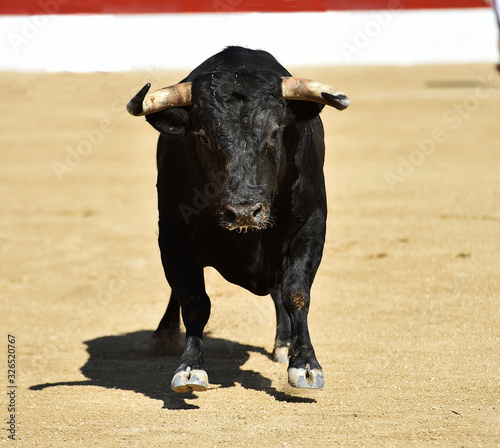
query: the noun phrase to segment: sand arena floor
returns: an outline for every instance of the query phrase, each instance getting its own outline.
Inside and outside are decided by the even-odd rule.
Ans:
[[[405,67],[297,68],[293,73],[335,85],[350,95],[352,103],[346,111],[325,110],[322,115],[326,131],[327,155],[325,168],[329,203],[328,235],[324,256],[313,290],[310,328],[316,352],[325,372],[326,386],[322,391],[299,391],[288,387],[286,369],[270,361],[274,332],[274,310],[271,298],[260,298],[222,280],[216,272],[207,269],[208,292],[212,299],[212,316],[207,328],[206,353],[211,389],[201,394],[176,395],[168,387],[179,357],[155,357],[148,354],[149,338],[163,314],[169,295],[157,248],[155,156],[157,133],[142,120],[128,116],[123,105],[148,80],[157,88],[179,81],[186,73],[48,74],[1,73],[0,197],[1,311],[5,354],[8,334],[16,335],[16,428],[19,447],[139,447],[174,446],[197,447],[408,447],[500,447],[500,250],[500,75],[489,65]],[[2,437],[7,440],[7,403],[1,407]],[[3,361],[1,382],[7,384],[7,361]]]

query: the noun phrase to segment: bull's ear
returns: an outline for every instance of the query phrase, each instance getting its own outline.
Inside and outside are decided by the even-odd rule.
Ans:
[[[308,101],[288,101],[288,113],[289,119],[300,122],[309,120],[315,117],[321,112],[325,105],[317,103]]]
[[[174,136],[184,135],[187,126],[189,121],[189,114],[184,108],[173,108],[146,115],[146,119],[155,129],[164,134]]]

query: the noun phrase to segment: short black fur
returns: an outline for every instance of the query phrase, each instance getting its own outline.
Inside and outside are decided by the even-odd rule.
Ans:
[[[309,335],[307,323],[311,287],[322,256],[325,235],[327,208],[323,173],[324,149],[324,133],[319,114],[323,106],[315,103],[284,100],[281,91],[281,76],[291,76],[268,52],[230,47],[206,60],[182,81],[192,81],[192,106],[172,109],[149,115],[147,121],[161,132],[157,153],[158,175],[159,242],[165,274],[172,289],[171,301],[179,304],[186,329],[186,346],[178,372],[188,369],[204,369],[202,346],[203,330],[210,313],[210,300],[205,291],[203,268],[212,265],[229,281],[260,295],[271,294],[277,309],[276,352],[290,345],[289,371],[291,385],[308,388],[294,378],[295,371],[315,372],[321,377],[312,387],[322,387],[322,374]],[[178,308],[170,305],[155,334],[158,347],[172,337],[172,321],[177,326]]]

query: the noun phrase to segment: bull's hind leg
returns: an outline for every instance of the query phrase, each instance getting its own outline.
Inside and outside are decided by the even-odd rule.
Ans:
[[[291,386],[301,388],[310,388],[315,389],[324,387],[324,378],[322,369],[318,361],[310,338],[307,320],[310,302],[310,290],[317,270],[321,260],[324,242],[326,213],[319,208],[314,211],[298,234],[291,241],[285,262],[286,268],[283,273],[282,292],[283,304],[290,318],[291,328],[291,341],[289,353],[288,381]]]
[[[173,354],[178,352],[180,344],[180,306],[178,301],[174,294],[172,293],[165,313],[152,337],[152,342],[151,349],[152,353],[156,355]]]
[[[288,355],[291,336],[290,319],[283,305],[281,294],[281,285],[280,283],[271,294],[273,300],[275,305],[276,315],[276,334],[273,352],[273,361],[284,364],[288,363]]]

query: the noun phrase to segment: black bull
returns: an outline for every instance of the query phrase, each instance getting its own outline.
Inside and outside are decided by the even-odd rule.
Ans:
[[[154,335],[157,350],[172,343],[179,334],[179,306],[186,329],[185,348],[171,384],[173,391],[207,390],[208,385],[202,341],[204,328],[209,318],[211,304],[205,289],[203,268],[212,265],[228,280],[258,295],[271,294],[276,309],[277,325],[273,357],[278,362],[289,362],[288,381],[293,387],[320,388],[324,385],[323,373],[310,340],[307,319],[310,302],[310,290],[322,256],[325,237],[327,209],[323,171],[324,153],[324,132],[319,113],[326,104],[341,110],[348,106],[349,100],[343,93],[329,86],[291,76],[269,53],[236,47],[230,47],[206,60],[180,83],[148,94],[148,84],[131,100],[127,108],[132,115],[146,115],[147,121],[161,133],[157,147],[159,227],[159,243],[164,271],[172,290],[167,310]]]

